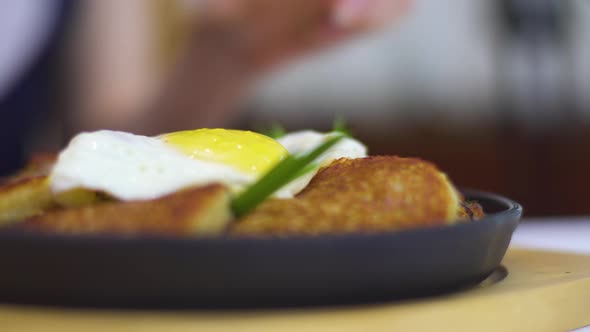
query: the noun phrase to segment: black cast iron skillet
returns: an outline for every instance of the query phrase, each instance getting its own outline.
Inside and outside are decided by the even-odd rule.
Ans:
[[[98,307],[203,308],[229,308],[345,304],[389,300],[435,294],[471,286],[486,278],[501,262],[522,212],[521,206],[510,200],[494,194],[465,190],[466,199],[479,201],[488,215],[484,219],[468,223],[391,233],[257,239],[221,238],[202,239],[168,238],[122,238],[110,236],[93,236],[73,237],[4,231],[0,233],[0,302],[69,305]]]

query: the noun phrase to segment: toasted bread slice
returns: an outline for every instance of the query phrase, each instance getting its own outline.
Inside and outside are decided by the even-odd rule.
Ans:
[[[157,199],[144,201],[118,202],[106,202],[95,205],[49,211],[43,214],[32,218],[18,225],[19,228],[44,232],[68,234],[92,234],[143,235],[167,235],[178,236],[195,235],[199,236],[219,234],[225,230],[232,217],[229,205],[230,195],[227,189],[219,184],[189,189]]]
[[[0,226],[10,223],[20,221],[39,214],[45,210],[53,206],[54,203],[50,189],[47,176],[37,176],[35,177],[26,177],[19,180],[13,180],[3,186],[0,187]]]
[[[356,159],[340,159],[320,170],[307,187],[297,198],[289,200],[269,200],[233,226],[230,233],[242,235],[279,235],[302,234],[310,235],[331,233],[370,232],[390,230],[400,230],[426,226],[453,223],[457,221],[461,198],[445,174],[439,170],[431,163],[417,159],[391,156],[376,156]]]

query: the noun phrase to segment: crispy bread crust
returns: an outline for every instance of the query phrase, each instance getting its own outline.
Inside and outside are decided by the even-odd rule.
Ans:
[[[419,159],[390,156],[374,156],[360,159],[340,159],[319,171],[308,186],[296,199],[286,200],[270,200],[232,227],[231,233],[235,235],[265,235],[316,234],[400,230],[433,225],[452,223],[457,220],[460,197],[447,176],[430,163]]]
[[[16,227],[34,231],[71,234],[91,234],[104,233],[124,235],[171,235],[175,236],[221,234],[227,229],[234,235],[262,236],[266,235],[285,236],[295,234],[319,234],[399,230],[478,219],[484,216],[481,206],[474,202],[465,202],[444,173],[428,162],[413,158],[404,158],[393,156],[375,156],[358,159],[340,159],[321,169],[308,186],[297,198],[288,200],[269,200],[243,219],[230,225],[232,217],[229,208],[230,195],[222,185],[215,185],[187,190],[154,200],[129,202],[104,202],[76,208],[59,208],[51,194],[46,176],[55,160],[55,155],[37,155],[24,170],[0,184],[0,225],[29,219]]]
[[[461,220],[479,220],[485,216],[482,206],[478,203],[474,201],[464,201],[460,203],[458,217]]]
[[[47,177],[45,175],[12,180],[8,183],[0,187],[0,225],[9,224],[40,214],[45,210],[51,208],[54,204]]]
[[[32,218],[18,225],[21,229],[43,232],[69,234],[167,235],[175,236],[219,234],[223,232],[232,217],[229,208],[229,194],[224,186],[215,184],[183,191],[154,200],[123,202],[106,202],[96,205],[92,205],[75,208],[53,210]]]

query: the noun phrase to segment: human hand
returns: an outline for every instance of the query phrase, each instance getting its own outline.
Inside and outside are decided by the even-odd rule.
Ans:
[[[203,0],[197,11],[195,29],[185,54],[178,63],[162,93],[149,112],[136,122],[140,132],[159,132],[176,130],[180,128],[224,126],[235,117],[241,97],[253,86],[252,81],[281,64],[376,28],[384,26],[395,21],[406,12],[411,0]]]
[[[256,67],[265,68],[291,59],[297,56],[317,50],[367,31],[384,26],[395,21],[406,12],[411,0],[289,0],[285,1],[269,0],[207,0],[197,20],[199,32],[197,42],[207,45],[215,44],[219,47],[225,47],[226,51],[235,53],[248,63]]]

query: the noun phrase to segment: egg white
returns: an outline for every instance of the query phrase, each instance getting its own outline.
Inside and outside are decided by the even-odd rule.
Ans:
[[[77,188],[83,188],[103,192],[121,200],[146,200],[163,196],[191,186],[215,183],[222,183],[237,190],[254,181],[253,176],[241,172],[232,167],[223,164],[193,159],[183,154],[159,139],[122,132],[103,130],[90,133],[82,133],[76,136],[60,154],[50,176],[50,185],[53,192],[58,193]]]

